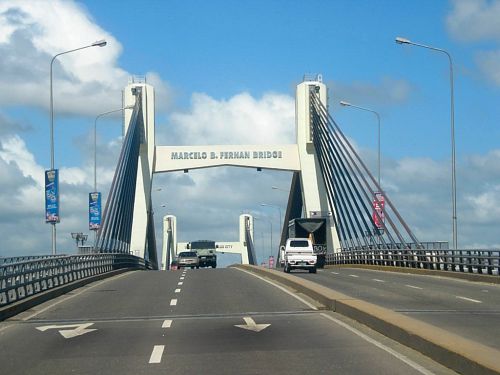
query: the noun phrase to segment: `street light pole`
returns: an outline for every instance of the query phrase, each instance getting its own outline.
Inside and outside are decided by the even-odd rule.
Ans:
[[[104,40],[100,40],[88,45],[56,54],[51,60],[50,65],[50,146],[51,170],[54,170],[55,163],[54,150],[54,121],[53,98],[53,64],[56,58],[61,55],[96,46],[103,47],[108,43]],[[52,255],[56,255],[56,223],[52,221]]]
[[[261,206],[265,206],[270,207],[277,208],[279,212],[279,216],[280,224],[279,226],[280,230],[280,235],[281,237],[282,227],[282,220],[281,207],[277,205],[268,204],[264,203],[261,203]]]
[[[97,179],[96,175],[97,161],[97,151],[96,153],[97,145],[97,121],[99,118],[104,116],[110,114],[122,111],[126,109],[131,109],[134,107],[132,106],[127,106],[122,108],[109,111],[102,113],[96,116],[94,123],[94,191],[97,191]]]
[[[379,113],[373,110],[355,105],[345,101],[340,101],[341,106],[346,106],[351,107],[370,112],[376,115],[378,122],[378,184],[380,189],[380,187],[381,182],[380,178],[381,172],[381,134],[380,136],[381,130],[381,124],[380,117]]]
[[[413,42],[405,38],[400,37],[396,37],[395,42],[398,44],[406,44],[424,48],[443,53],[448,57],[449,65],[450,93],[450,107],[451,147],[452,169],[452,219],[453,249],[458,249],[457,214],[456,181],[456,163],[455,140],[454,110],[454,87],[453,64],[451,54],[446,50]]]

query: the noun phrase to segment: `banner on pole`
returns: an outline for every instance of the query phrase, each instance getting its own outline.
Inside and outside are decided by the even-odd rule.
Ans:
[[[373,205],[373,212],[372,216],[374,224],[376,229],[381,230],[383,230],[385,226],[384,225],[384,218],[385,220],[384,214],[385,200],[383,195],[382,192],[375,192],[374,194],[374,198],[372,203]]]
[[[59,200],[58,177],[58,169],[54,169],[50,170],[45,170],[45,213],[46,223],[57,223],[60,221],[59,210]]]
[[[101,192],[93,192],[89,194],[89,230],[98,230],[101,225]]]

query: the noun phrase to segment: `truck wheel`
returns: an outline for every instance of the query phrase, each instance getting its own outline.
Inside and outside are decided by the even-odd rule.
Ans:
[[[309,273],[317,273],[317,269],[315,268],[311,268],[310,270],[309,268]]]
[[[200,267],[201,266],[196,266],[196,269],[199,269]]]
[[[212,267],[214,270],[216,268],[216,264],[213,264]]]
[[[285,264],[284,271],[286,273],[290,273],[290,267],[289,266]]]

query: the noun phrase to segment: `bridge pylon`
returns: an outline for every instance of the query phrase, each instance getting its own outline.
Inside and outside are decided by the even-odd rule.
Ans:
[[[141,111],[138,113],[139,119],[143,123],[139,153],[133,210],[131,238],[130,239],[130,253],[146,259],[154,254],[154,258],[156,258],[156,242],[154,236],[154,225],[151,198],[151,193],[154,167],[155,145],[155,100],[154,87],[144,82],[131,82],[126,87],[123,93],[123,100],[124,106],[128,106],[135,105],[138,97],[142,100],[141,107]],[[131,121],[132,112],[126,111],[124,119],[124,135],[126,132]],[[137,96],[137,90],[141,90],[141,95]]]

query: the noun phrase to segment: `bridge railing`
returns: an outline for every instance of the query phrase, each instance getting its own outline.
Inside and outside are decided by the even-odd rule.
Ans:
[[[459,272],[484,274],[495,275],[500,275],[500,250],[484,249],[471,249],[461,250],[439,249],[379,249],[375,247],[348,251],[344,251],[327,255],[326,260],[326,264],[332,265],[349,264],[359,264],[417,268],[435,270]]]
[[[151,264],[143,259],[129,254],[118,253],[108,253],[106,254],[97,254],[62,256],[1,258],[0,267],[0,307],[4,306],[42,292],[79,280],[124,268],[151,269]]]

